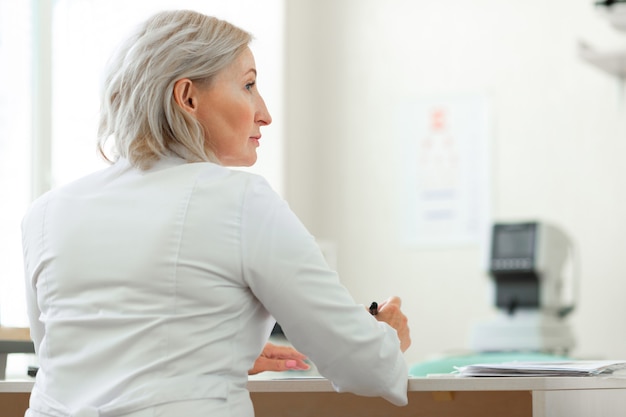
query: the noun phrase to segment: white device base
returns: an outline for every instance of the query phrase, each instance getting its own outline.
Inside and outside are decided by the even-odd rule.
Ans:
[[[510,351],[528,351],[566,354],[574,347],[575,342],[572,330],[566,321],[558,317],[535,311],[518,311],[512,315],[501,314],[494,319],[476,324],[471,332],[470,349],[481,352]]]

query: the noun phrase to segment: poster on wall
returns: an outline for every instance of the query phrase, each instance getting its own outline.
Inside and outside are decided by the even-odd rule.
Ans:
[[[489,169],[490,116],[488,100],[485,95],[469,95],[447,96],[408,100],[398,107],[396,128],[401,154],[401,210],[400,223],[402,239],[406,244],[424,246],[445,246],[481,243],[485,238],[489,225],[489,190],[490,186]]]

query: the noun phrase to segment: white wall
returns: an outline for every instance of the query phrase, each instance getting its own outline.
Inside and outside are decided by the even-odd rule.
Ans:
[[[492,212],[494,219],[540,218],[561,225],[579,244],[583,269],[579,306],[572,319],[579,345],[573,353],[582,357],[626,357],[626,303],[622,294],[626,294],[626,188],[626,88],[622,82],[578,60],[576,43],[581,39],[601,47],[626,46],[626,35],[619,34],[594,12],[592,0],[385,0],[303,0],[287,2],[286,134],[287,176],[286,193],[292,207],[316,236],[338,242],[338,268],[343,281],[358,301],[365,303],[394,294],[402,296],[412,329],[413,345],[406,355],[410,363],[446,352],[466,349],[471,323],[492,315],[489,281],[482,268],[483,249],[480,245],[421,250],[400,243],[396,203],[400,195],[399,161],[393,135],[394,105],[405,98],[473,92],[487,94],[492,104]]]

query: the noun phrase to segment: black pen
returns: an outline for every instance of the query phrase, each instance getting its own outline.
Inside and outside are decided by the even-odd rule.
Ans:
[[[369,308],[370,313],[375,316],[376,315],[378,314],[378,303],[374,301],[375,302],[372,302]]]

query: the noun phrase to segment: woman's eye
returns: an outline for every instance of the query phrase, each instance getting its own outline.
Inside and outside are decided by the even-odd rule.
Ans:
[[[254,87],[255,83],[256,82],[250,82],[245,85],[245,87],[247,90],[251,90]]]

